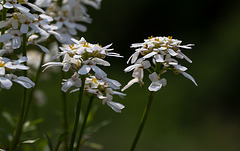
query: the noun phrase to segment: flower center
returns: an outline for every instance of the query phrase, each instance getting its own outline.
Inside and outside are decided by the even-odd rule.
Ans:
[[[98,84],[97,80],[98,79],[94,78],[92,80],[93,83]]]
[[[168,39],[172,40],[172,36],[168,36]]]
[[[83,47],[89,47],[88,44],[89,43],[84,42]]]
[[[149,38],[148,36],[148,39],[152,39],[153,37],[154,36],[150,36]]]

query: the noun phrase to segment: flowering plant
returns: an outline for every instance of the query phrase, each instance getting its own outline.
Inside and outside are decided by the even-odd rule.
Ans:
[[[181,48],[190,49],[193,44],[181,45],[182,41],[174,39],[170,36],[166,37],[154,37],[152,36],[145,39],[143,43],[136,43],[131,45],[131,48],[136,48],[134,53],[130,57],[127,62],[132,64],[123,71],[128,72],[133,71],[132,75],[133,79],[128,82],[126,86],[121,90],[124,91],[135,83],[139,83],[141,87],[144,87],[143,76],[144,78],[144,69],[149,72],[149,78],[151,83],[148,87],[148,91],[150,91],[149,96],[149,100],[144,113],[136,136],[133,142],[131,147],[131,151],[135,150],[136,145],[141,134],[145,123],[154,97],[154,93],[158,91],[167,84],[167,80],[161,76],[168,71],[172,71],[176,74],[181,74],[185,76],[185,77],[189,79],[197,86],[197,84],[194,79],[191,75],[185,72],[188,69],[178,63],[177,59],[186,59],[189,63],[193,62],[179,49]]]

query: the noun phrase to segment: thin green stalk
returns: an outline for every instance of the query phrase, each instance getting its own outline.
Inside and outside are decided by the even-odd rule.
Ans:
[[[150,110],[154,95],[154,92],[151,92],[149,96],[149,98],[147,106],[145,108],[140,124],[136,135],[131,147],[130,151],[134,151],[138,141],[140,137],[145,124]]]
[[[67,110],[67,98],[66,93],[60,90],[62,102],[62,122],[63,130],[66,134],[64,140],[64,151],[68,151],[69,150],[68,145],[68,125]],[[65,78],[65,74],[63,70],[61,70],[61,76],[60,80],[64,79]],[[61,56],[60,59],[61,63],[63,60],[63,56]],[[62,45],[59,41],[58,44],[59,48]],[[61,2],[62,5],[62,0],[58,0],[59,1],[57,3]],[[63,81],[60,81],[60,85],[62,82]],[[60,5],[58,4],[58,6],[62,6]]]
[[[16,129],[14,133],[12,142],[10,146],[10,151],[14,151],[16,148],[19,142],[19,140],[21,136],[23,126],[24,122],[24,118],[26,110],[27,96],[27,90],[25,87],[23,90],[23,98],[21,107],[21,111],[19,119],[17,125]],[[26,51],[27,53],[26,48],[27,38],[26,34],[23,35],[22,48],[22,55],[25,56],[26,56]],[[27,77],[27,72],[25,69],[23,72],[23,76]],[[26,62],[23,64],[26,65]]]
[[[36,74],[35,78],[33,82],[35,83],[35,85],[31,90],[29,93],[28,97],[28,101],[26,105],[27,106],[26,109],[24,116],[23,122],[25,122],[26,119],[28,114],[31,103],[33,99],[33,95],[37,85],[38,85],[39,76],[41,72],[41,68],[44,60],[45,54],[46,53],[42,53],[41,58],[41,60],[37,71]]]
[[[67,102],[66,93],[62,91],[61,90],[62,98],[62,119],[63,129],[66,134],[64,140],[64,150],[67,151],[68,151],[68,127],[67,112],[67,105],[66,100]],[[65,75],[64,77],[64,72],[65,71],[61,70],[61,79],[64,79]]]
[[[85,76],[82,76],[81,81],[82,79],[82,87],[81,85],[79,92],[80,90],[78,100],[77,107],[75,115],[75,119],[74,126],[71,139],[69,149],[69,151],[73,151],[75,139],[77,131],[79,120],[80,112],[82,104],[83,93],[84,89],[85,81]]]
[[[83,123],[80,131],[77,143],[77,146],[76,151],[79,151],[80,147],[83,134],[85,127],[87,122],[88,116],[90,112],[94,98],[94,95],[92,95],[89,100],[88,107],[87,105],[87,110],[85,114]]]

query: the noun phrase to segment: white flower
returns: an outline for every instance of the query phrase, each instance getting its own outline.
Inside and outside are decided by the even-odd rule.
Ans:
[[[148,87],[149,91],[157,91],[161,89],[161,87],[166,85],[166,79],[164,78],[160,80],[159,79],[159,78],[156,72],[153,72],[153,73],[149,75],[149,78],[152,82],[150,86]]]
[[[97,62],[95,62],[91,60],[85,60],[87,61],[83,61],[83,65],[84,64],[81,68],[82,69],[79,69],[78,73],[82,75],[85,75],[89,73],[91,69],[95,72],[95,75],[101,79],[102,78],[107,76],[107,75],[103,70],[96,66]]]
[[[81,78],[80,80],[79,75],[76,71],[73,76],[70,78],[66,80],[63,81],[65,81],[62,86],[61,90],[65,92],[67,92],[69,88],[72,88],[70,87],[74,86],[78,88],[81,87]]]
[[[135,64],[128,67],[124,69],[125,72],[129,72],[133,70],[133,72],[132,77],[135,79],[130,80],[126,86],[124,86],[124,88],[120,91],[123,91],[130,87],[131,86],[135,83],[140,83],[140,86],[143,86],[144,84],[143,79],[144,73],[143,69],[148,69],[151,65],[149,61],[147,60],[143,61],[143,60],[141,57],[140,60],[139,58]]]
[[[74,40],[74,44],[65,46],[66,47],[61,47],[59,48],[63,51],[53,57],[53,59],[55,59],[63,55],[64,55],[64,59],[62,63],[60,62],[50,62],[42,66],[46,66],[45,70],[50,67],[55,66],[63,66],[63,71],[67,72],[70,68],[70,67],[79,73],[79,74],[84,75],[90,74],[91,69],[93,71],[95,76],[99,79],[101,79],[107,76],[107,74],[101,69],[96,65],[110,66],[110,63],[104,60],[105,57],[108,56],[120,57],[120,55],[116,53],[112,53],[107,52],[110,51],[114,50],[108,48],[112,45],[111,44],[104,47],[102,47],[98,44],[95,44],[87,43],[85,39],[82,37],[79,41],[75,39],[72,39],[73,42]]]
[[[123,91],[128,88],[135,83],[139,82],[142,87],[143,83],[143,70],[146,69],[150,73],[149,77],[152,82],[150,86],[148,87],[149,91],[157,91],[161,89],[161,87],[166,85],[166,79],[159,79],[161,75],[169,70],[175,73],[179,73],[183,74],[186,78],[190,79],[195,85],[197,85],[193,77],[185,72],[187,69],[187,67],[180,65],[176,59],[178,58],[187,60],[190,64],[192,62],[186,55],[181,52],[180,48],[191,49],[191,46],[195,46],[193,44],[181,45],[182,41],[176,39],[172,39],[170,36],[166,37],[154,37],[152,36],[147,39],[145,38],[143,43],[136,43],[131,45],[131,48],[136,48],[135,52],[131,55],[127,62],[127,63],[131,62],[132,65],[124,69],[125,73],[133,70],[133,76],[132,74],[133,79],[128,82],[128,84],[121,90]],[[151,66],[150,60],[152,60],[152,64]]]
[[[9,42],[5,43],[3,43],[3,47],[0,51],[0,57],[7,53],[12,53],[14,49],[11,47],[11,43]]]
[[[18,69],[21,70],[27,70],[30,68],[24,65],[20,63],[22,63],[27,61],[27,58],[25,57],[21,57],[21,58],[17,60],[12,62],[10,59],[2,57],[0,57],[0,76],[4,76],[6,72],[7,69],[14,70]]]
[[[44,41],[45,39],[46,41],[47,36],[46,38],[42,38],[42,39],[38,37],[40,36],[34,34],[32,35],[28,38],[28,42],[27,43],[28,45],[31,44],[38,46],[40,49],[46,53],[50,52],[49,51],[47,48],[37,43]]]
[[[13,49],[15,49],[20,48],[22,40],[22,36],[21,38],[22,33],[18,30],[11,30],[10,33],[6,33],[0,36],[0,42],[6,42],[11,39],[12,39],[11,41],[11,45]]]
[[[33,82],[27,77],[21,76],[17,77],[16,75],[12,74],[7,74],[5,77],[10,80],[19,84],[28,89],[31,88],[35,86],[34,82]]]
[[[112,108],[115,112],[121,113],[121,111],[125,106],[119,103],[111,101],[113,100],[113,95],[117,95],[122,98],[123,98],[127,95],[125,94],[120,92],[114,91],[112,87],[109,84],[102,80],[97,79],[95,76],[89,76],[91,77],[87,77],[85,81],[84,90],[85,94],[92,94],[94,95],[102,101],[102,104],[106,104]],[[121,85],[120,83],[115,80],[110,79],[106,77],[105,80],[110,81],[112,82],[110,83],[114,83],[117,85]],[[79,90],[79,88],[71,91],[70,93],[75,92]],[[73,86],[75,84],[72,84],[73,82],[69,82],[72,83],[69,85]]]

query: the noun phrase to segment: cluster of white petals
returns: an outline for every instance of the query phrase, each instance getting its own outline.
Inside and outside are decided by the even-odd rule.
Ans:
[[[190,49],[193,44],[181,45],[182,41],[176,39],[172,39],[172,37],[154,37],[152,36],[147,39],[145,39],[143,43],[136,43],[131,45],[131,48],[136,48],[135,51],[128,60],[127,63],[131,62],[131,65],[124,70],[125,72],[129,72],[133,70],[133,74],[132,75],[133,79],[128,82],[128,84],[121,90],[123,91],[128,88],[135,83],[139,83],[142,87],[144,84],[143,79],[144,73],[144,69],[150,73],[149,78],[152,82],[148,89],[150,91],[157,91],[161,89],[161,87],[166,85],[166,79],[160,76],[169,70],[173,71],[176,75],[180,73],[193,82],[197,87],[197,84],[192,76],[185,72],[187,68],[179,64],[176,59],[186,59],[189,63],[193,63],[186,55],[182,53],[181,48]]]
[[[110,107],[116,112],[121,113],[121,111],[125,106],[119,103],[113,102],[113,95],[115,95],[116,94],[122,98],[127,95],[125,94],[114,90],[119,89],[120,89],[121,84],[118,81],[107,78],[102,79],[100,80],[98,79],[94,76],[88,76],[90,77],[86,77],[85,82],[84,89],[84,93],[87,95],[93,94],[97,98],[101,100],[102,104],[106,104],[105,103]],[[72,87],[78,87],[77,89],[73,89],[70,93],[78,91],[80,86],[82,86],[81,79],[80,80],[79,75],[76,71],[73,76],[70,78],[66,80],[64,80],[62,87],[62,91],[66,92],[67,91]]]
[[[56,36],[60,39],[61,39],[60,35],[56,32],[53,30],[57,30],[57,26],[49,24],[54,20],[49,16],[45,14],[45,13],[42,9],[35,5],[26,1],[8,0],[2,6],[7,9],[12,9],[11,13],[7,13],[7,17],[6,20],[0,21],[0,28],[6,28],[6,29],[5,33],[1,34],[0,38],[0,42],[4,43],[10,43],[10,45],[9,45],[12,49],[16,49],[20,48],[23,41],[23,34],[25,34],[28,39],[28,44],[32,44],[36,45],[41,48],[44,52],[45,52],[49,51],[44,47],[38,44],[38,42],[42,42],[43,40],[36,42],[36,37],[39,39],[43,39],[45,40],[52,34]],[[26,4],[36,11],[41,14],[32,14],[28,8],[24,6],[22,6],[22,4]],[[35,38],[31,38],[31,36],[35,36]]]
[[[82,37],[79,41],[75,39],[71,39],[75,43],[71,45],[67,45],[64,47],[60,47],[61,52],[53,57],[53,60],[61,56],[64,58],[62,62],[48,62],[42,66],[46,68],[43,71],[51,67],[58,66],[62,66],[62,71],[67,72],[74,71],[74,74],[68,79],[64,80],[61,90],[66,92],[72,87],[78,88],[71,91],[72,93],[82,86],[82,81],[81,77],[84,77],[86,79],[84,87],[84,91],[88,94],[95,94],[97,98],[101,99],[103,104],[107,103],[114,111],[119,112],[125,107],[122,104],[116,103],[111,100],[113,99],[112,95],[116,94],[122,97],[126,95],[124,94],[113,90],[120,89],[121,84],[118,81],[108,78],[106,73],[102,69],[97,66],[99,65],[110,66],[110,63],[104,60],[106,56],[121,57],[118,53],[110,52],[114,49],[110,49],[112,43],[104,47],[98,44],[93,44],[89,43]]]
[[[28,78],[23,76],[19,76],[19,77],[13,74],[12,72],[16,70],[27,70],[30,68],[22,64],[23,63],[27,61],[27,58],[25,57],[21,57],[20,59],[16,60],[11,60],[7,58],[3,57],[0,57],[0,82],[1,88],[8,89],[10,89],[12,86],[12,81],[20,84],[26,88],[29,88],[34,87],[35,84]]]
[[[58,28],[57,33],[61,35],[64,38],[60,38],[56,37],[59,42],[67,44],[71,44],[72,43],[71,38],[74,36],[76,36],[78,31],[83,32],[84,32],[88,29],[81,23],[91,23],[92,20],[87,12],[87,8],[86,5],[88,5],[98,9],[100,8],[101,0],[66,0],[62,1],[61,7],[58,3],[58,1],[46,0],[36,0],[35,4],[41,7],[46,7],[46,14],[50,16],[54,19],[55,24]]]
[[[71,45],[67,45],[64,47],[60,47],[61,52],[60,53],[53,57],[53,59],[57,58],[61,56],[65,56],[62,58],[64,58],[62,62],[49,62],[43,65],[43,67],[47,67],[43,70],[45,70],[50,67],[55,66],[62,66],[63,68],[62,70],[66,72],[69,71],[70,68],[75,70],[78,74],[83,75],[89,74],[91,70],[94,71],[95,75],[98,79],[102,79],[108,76],[107,75],[102,69],[101,69],[96,65],[110,66],[110,63],[104,60],[105,56],[123,57],[118,54],[119,53],[109,52],[113,50],[108,48],[113,44],[106,45],[108,46],[103,47],[98,44],[93,44],[89,43],[82,37],[79,41],[75,39],[71,38],[74,42],[75,43]]]

